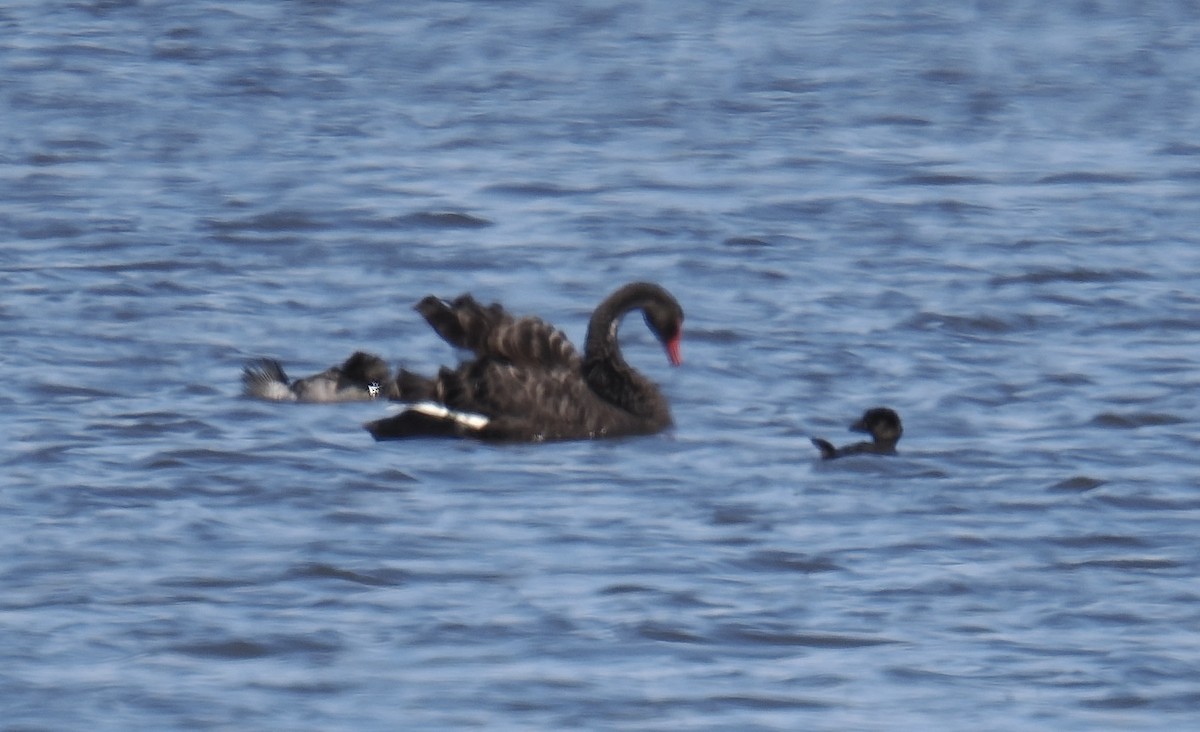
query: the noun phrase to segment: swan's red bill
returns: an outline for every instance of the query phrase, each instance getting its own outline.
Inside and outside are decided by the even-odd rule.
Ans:
[[[680,366],[683,362],[680,350],[681,340],[681,333],[666,342],[665,346],[669,361],[674,366]]]

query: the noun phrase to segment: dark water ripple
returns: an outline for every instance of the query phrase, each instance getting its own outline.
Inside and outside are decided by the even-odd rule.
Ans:
[[[81,0],[0,7],[0,364],[6,445],[0,456],[0,706],[8,729],[424,729],[837,730],[934,729],[1179,730],[1192,723],[1200,696],[1195,487],[1200,245],[1196,202],[1200,17],[1190,3],[983,6],[756,3],[144,3]],[[622,334],[630,360],[665,386],[679,423],[668,435],[593,444],[494,447],[456,444],[374,445],[360,428],[382,405],[263,405],[238,398],[238,371],[249,357],[278,356],[295,375],[320,370],[362,347],[421,371],[455,358],[410,309],[423,294],[475,294],[551,318],[580,339],[592,305],[618,282],[660,280],[686,305],[685,368],[669,371],[652,339],[632,318]],[[876,403],[898,408],[907,429],[899,458],[815,462],[810,435],[851,442],[846,424]]]

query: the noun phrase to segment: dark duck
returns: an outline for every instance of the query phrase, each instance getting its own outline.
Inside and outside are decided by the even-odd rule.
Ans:
[[[357,351],[341,364],[314,375],[295,380],[290,380],[277,360],[267,358],[256,360],[244,368],[242,378],[244,395],[267,400],[327,403],[332,402],[363,401],[395,395],[395,383],[391,380],[389,367],[379,356]]]
[[[859,420],[850,425],[850,430],[870,434],[872,438],[871,442],[864,441],[840,447],[836,447],[828,441],[820,438],[811,438],[812,443],[820,450],[823,459],[831,459],[851,455],[869,454],[892,455],[896,454],[896,446],[903,432],[899,416],[894,410],[884,407],[868,409]]]
[[[449,437],[499,441],[540,442],[654,434],[673,424],[668,402],[657,386],[626,363],[618,342],[618,328],[625,314],[640,310],[650,331],[663,346],[671,365],[681,364],[680,344],[684,314],[677,300],[658,284],[639,282],[624,285],[601,302],[591,316],[582,355],[561,331],[537,317],[514,317],[498,304],[483,306],[468,294],[447,302],[430,295],[415,307],[437,333],[451,345],[468,350],[474,356],[454,367],[443,367],[431,379],[401,369],[394,383],[399,400],[411,402],[401,413],[365,424],[377,441],[418,437]]]

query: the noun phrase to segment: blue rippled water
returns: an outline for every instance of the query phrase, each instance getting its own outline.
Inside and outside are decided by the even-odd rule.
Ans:
[[[164,2],[54,0],[0,6],[0,407],[5,413],[0,498],[0,728],[8,730],[250,729],[1005,730],[1181,730],[1200,718],[1196,325],[1200,324],[1200,11],[1191,3],[674,2]],[[296,375],[323,369],[361,347],[420,371],[456,358],[410,308],[422,295],[466,292],[550,319],[579,340],[592,307],[619,283],[655,279],[676,293],[686,311],[683,369],[670,369],[648,333],[632,320],[622,332],[627,356],[671,397],[677,426],[664,436],[604,442],[502,447],[430,441],[377,444],[359,427],[385,406],[268,404],[242,399],[238,374],[248,358],[276,356]],[[897,408],[907,428],[898,457],[817,462],[810,435],[849,443],[848,422],[877,403]]]

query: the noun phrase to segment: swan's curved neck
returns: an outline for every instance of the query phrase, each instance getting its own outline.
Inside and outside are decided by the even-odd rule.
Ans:
[[[621,319],[632,310],[652,308],[673,301],[660,287],[646,283],[634,283],[622,287],[607,298],[598,306],[590,319],[583,362],[584,377],[592,391],[601,398],[640,420],[650,423],[656,429],[671,423],[669,408],[655,385],[626,363],[620,349],[617,333]]]
[[[614,361],[624,366],[618,339],[618,331],[621,320],[630,311],[642,308],[652,300],[652,294],[640,282],[623,286],[601,302],[590,318],[585,344],[585,360],[601,359]]]

